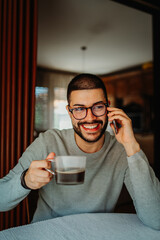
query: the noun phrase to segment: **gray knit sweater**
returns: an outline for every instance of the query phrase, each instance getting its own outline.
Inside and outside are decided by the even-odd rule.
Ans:
[[[20,159],[18,164],[2,179],[0,179],[0,211],[6,211],[13,208],[31,192],[23,188],[20,182],[21,172],[30,166],[31,161],[45,159],[50,152],[55,152],[57,156],[60,155],[82,155],[87,157],[87,163],[85,177],[85,183],[81,185],[70,186],[64,185],[57,185],[54,178],[50,183],[39,189],[39,198],[37,208],[33,218],[33,222],[57,217],[67,215],[82,213],[98,213],[113,212],[122,188],[124,182],[133,200],[136,210],[138,216],[144,224],[156,229],[160,229],[160,183],[156,177],[152,169],[149,165],[146,157],[142,150],[131,157],[127,157],[124,149],[122,145],[118,143],[114,136],[111,136],[107,131],[105,134],[105,141],[103,146],[98,152],[92,153],[85,153],[79,149],[75,142],[73,129],[66,130],[49,130],[46,132],[41,134],[26,150]]]

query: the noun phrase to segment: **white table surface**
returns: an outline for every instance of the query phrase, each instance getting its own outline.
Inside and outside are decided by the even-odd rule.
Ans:
[[[94,214],[84,214],[72,215],[39,222],[14,228],[12,228],[0,232],[0,240],[51,240],[49,239],[56,240],[114,240],[160,240],[160,232],[152,229],[142,224],[138,218],[136,214],[130,214],[100,213]]]

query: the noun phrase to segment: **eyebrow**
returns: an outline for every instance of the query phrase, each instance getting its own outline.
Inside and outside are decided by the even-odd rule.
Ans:
[[[82,104],[75,104],[72,106],[83,106],[84,107],[86,105]],[[99,103],[105,103],[103,101],[99,101],[94,103],[93,104],[92,106]]]

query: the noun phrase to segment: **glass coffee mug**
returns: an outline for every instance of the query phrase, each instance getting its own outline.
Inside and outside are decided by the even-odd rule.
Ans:
[[[46,159],[49,161],[53,162],[53,164],[54,170],[46,169],[46,170],[54,175],[55,175],[56,182],[57,184],[68,185],[72,185],[83,184],[84,182],[85,173],[86,163],[86,157],[84,156],[58,156],[53,159]]]

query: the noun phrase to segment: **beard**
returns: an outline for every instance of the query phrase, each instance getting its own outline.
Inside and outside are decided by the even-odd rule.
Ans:
[[[87,142],[92,143],[96,142],[102,137],[106,130],[108,123],[108,117],[107,117],[103,127],[100,132],[98,137],[93,140],[87,139],[82,133],[80,129],[80,126],[84,124],[92,124],[97,123],[102,125],[103,123],[103,121],[99,120],[100,121],[96,120],[91,122],[80,122],[77,124],[78,126],[77,128],[74,124],[73,127],[73,128],[76,134],[82,139]]]

